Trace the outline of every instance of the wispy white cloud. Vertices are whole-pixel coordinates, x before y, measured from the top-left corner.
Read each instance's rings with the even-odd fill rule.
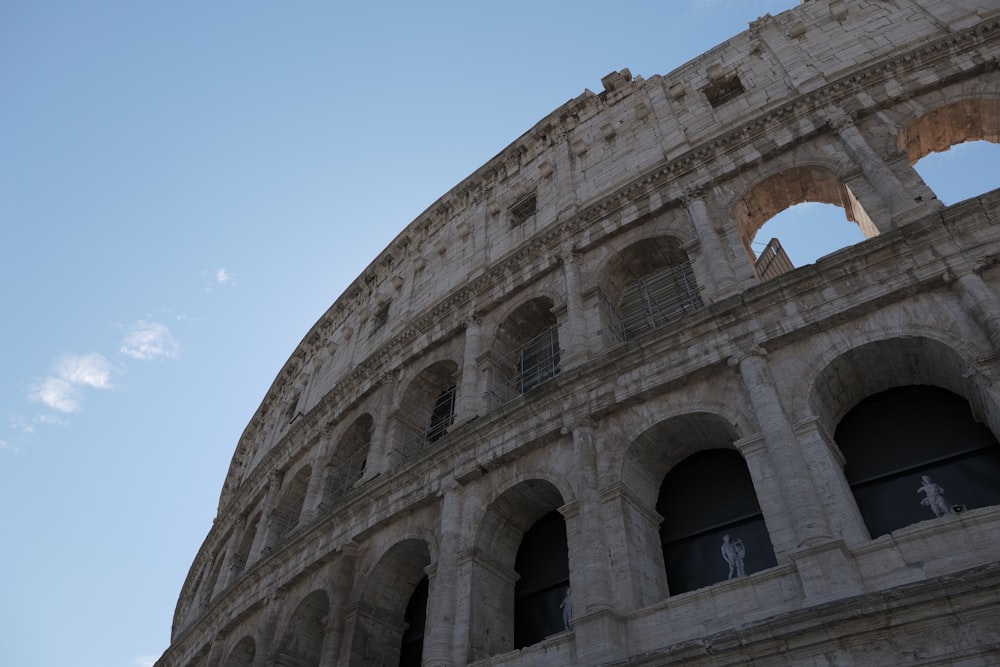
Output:
[[[83,355],[67,355],[60,358],[56,363],[56,371],[59,377],[71,383],[87,386],[98,389],[110,388],[111,363],[104,357],[96,352]]]
[[[139,656],[133,659],[133,664],[137,667],[152,667],[158,658],[158,656]]]
[[[131,327],[118,348],[121,353],[138,360],[172,359],[178,357],[180,352],[180,346],[166,325],[140,320]]]
[[[233,278],[231,274],[229,274],[225,268],[218,268],[215,273],[215,278],[217,283],[223,285],[232,284]]]
[[[107,389],[112,387],[111,378],[111,363],[104,357],[96,352],[80,355],[67,354],[58,358],[53,365],[54,374],[33,382],[29,388],[29,398],[59,412],[68,413],[78,412],[82,406],[82,395],[79,387],[88,387],[98,389]],[[24,425],[24,429],[34,428],[29,425]]]
[[[0,451],[9,453],[15,455],[20,454],[20,449],[3,440],[0,440]]]
[[[50,376],[32,383],[29,389],[29,398],[34,401],[39,402],[55,410],[66,413],[75,413],[81,409],[81,396],[79,390],[70,382],[64,379]]]

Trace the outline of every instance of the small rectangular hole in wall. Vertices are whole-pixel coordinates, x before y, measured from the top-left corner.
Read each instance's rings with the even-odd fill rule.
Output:
[[[714,81],[708,86],[701,90],[713,107],[717,107],[733,99],[746,91],[740,79],[736,74],[733,74]]]
[[[387,302],[375,313],[372,319],[372,327],[369,335],[373,335],[386,325],[388,319],[389,309],[391,302]]]
[[[536,193],[531,193],[510,207],[509,212],[509,218],[512,227],[522,224],[534,215],[536,211]]]

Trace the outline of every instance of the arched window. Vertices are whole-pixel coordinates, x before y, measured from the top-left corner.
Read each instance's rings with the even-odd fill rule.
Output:
[[[559,373],[560,352],[556,317],[553,313],[553,303],[549,298],[540,297],[529,301],[516,308],[499,326],[496,338],[488,354],[487,377],[487,393],[492,410],[524,394]]]
[[[478,527],[474,549],[471,554],[472,580],[471,593],[472,607],[468,661],[473,662],[529,645],[563,629],[560,606],[567,582],[568,564],[565,524],[556,510],[564,501],[558,489],[548,481],[532,479],[523,481],[505,491],[491,503]]]
[[[989,429],[974,420],[967,400],[949,391],[929,385],[909,385],[882,391],[863,400],[846,414],[836,429],[835,439],[845,458],[845,473],[862,516],[873,538],[916,522],[978,507],[1000,504],[1000,448]]]
[[[223,667],[252,667],[254,658],[256,653],[256,646],[252,637],[247,636],[242,638],[230,652],[222,666]]]
[[[702,306],[700,291],[687,255],[676,238],[670,237],[657,237],[632,244],[611,260],[602,272],[598,287],[604,300],[608,327],[615,342],[622,342],[636,337],[667,322]]]
[[[274,663],[283,667],[320,667],[323,642],[325,637],[325,624],[329,608],[329,598],[323,590],[316,590],[305,597],[295,610],[286,630],[274,651]]]
[[[996,166],[1000,151],[1000,98],[971,98],[956,101],[933,109],[908,123],[897,137],[898,147],[906,151],[909,160],[927,184],[944,203],[949,204],[984,193],[1000,186],[1000,180]]]
[[[738,452],[730,449],[713,449],[697,452],[680,462],[663,478],[656,510],[664,517],[660,531],[661,542],[670,593],[674,595],[752,573],[776,565],[775,556],[746,463]]]
[[[434,363],[417,375],[407,388],[400,405],[400,417],[402,429],[401,439],[396,448],[397,455],[404,460],[417,455],[446,434],[454,420],[456,393],[455,377],[458,371],[456,364],[449,360]]]
[[[356,419],[340,438],[327,466],[321,507],[325,512],[335,505],[337,501],[351,492],[364,475],[373,425],[373,418],[367,413]]]
[[[514,612],[514,648],[521,648],[541,641],[548,636],[568,629],[569,617],[564,619],[563,611],[570,602],[565,602],[569,588],[568,553],[565,521],[558,511],[553,510],[541,518],[524,534],[515,559],[515,567],[518,577],[515,587]]]
[[[306,492],[311,474],[311,468],[307,465],[299,469],[292,479],[288,481],[278,504],[272,512],[269,523],[269,529],[267,547],[272,548],[279,544],[298,526],[303,508]]]
[[[408,539],[394,545],[385,553],[367,576],[362,578],[363,586],[357,605],[357,613],[350,651],[349,667],[367,667],[399,665],[403,667],[419,665],[421,660],[429,585],[425,570],[430,563],[429,551],[425,542],[415,539]]]
[[[847,185],[828,168],[811,165],[791,168],[765,178],[741,198],[732,213],[756,275],[762,282],[795,268],[778,236],[789,223],[804,223],[817,208],[790,208],[809,202],[837,206],[839,221],[830,215],[828,208],[815,218],[822,224],[822,234],[815,234],[817,225],[813,225],[812,241],[796,253],[801,261],[812,262],[819,257],[866,238],[878,235],[877,228]],[[768,223],[787,210],[779,228],[766,227]]]

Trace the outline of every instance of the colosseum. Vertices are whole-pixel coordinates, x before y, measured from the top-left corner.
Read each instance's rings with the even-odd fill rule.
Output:
[[[1000,4],[993,0],[808,0],[777,16],[765,15],[743,32],[669,74],[644,79],[619,70],[547,116],[410,223],[329,308],[294,350],[238,441],[213,524],[182,586],[162,667],[377,666],[928,665],[996,665],[1000,658],[1000,189],[945,206],[912,166],[924,156],[973,139],[1000,142]],[[766,220],[802,201],[838,205],[865,239],[795,269],[777,240],[758,255],[750,245]]]

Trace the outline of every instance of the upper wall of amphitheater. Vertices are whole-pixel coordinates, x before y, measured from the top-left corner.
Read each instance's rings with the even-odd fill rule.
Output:
[[[733,207],[750,186],[792,164],[819,164],[847,182],[858,169],[835,147],[830,126],[848,117],[887,164],[907,159],[895,140],[902,125],[936,103],[945,88],[957,96],[1000,90],[996,66],[1000,45],[1000,7],[970,0],[809,0],[794,9],[752,22],[749,29],[666,75],[642,79],[625,70],[604,76],[602,92],[586,92],[562,105],[442,197],[403,230],[318,320],[284,366],[240,440],[220,501],[220,510],[284,430],[274,428],[328,401],[356,411],[387,378],[400,378],[417,355],[428,364],[439,358],[461,359],[461,343],[455,335],[470,317],[482,318],[485,337],[502,313],[529,298],[544,295],[563,308],[558,258],[592,249],[584,275],[598,272],[597,264],[608,259],[596,248],[630,239],[626,232],[634,222],[657,217],[682,244],[692,245],[695,234],[687,217],[676,212],[693,191],[704,197],[719,225],[733,220]],[[890,216],[874,198],[867,214]]]

